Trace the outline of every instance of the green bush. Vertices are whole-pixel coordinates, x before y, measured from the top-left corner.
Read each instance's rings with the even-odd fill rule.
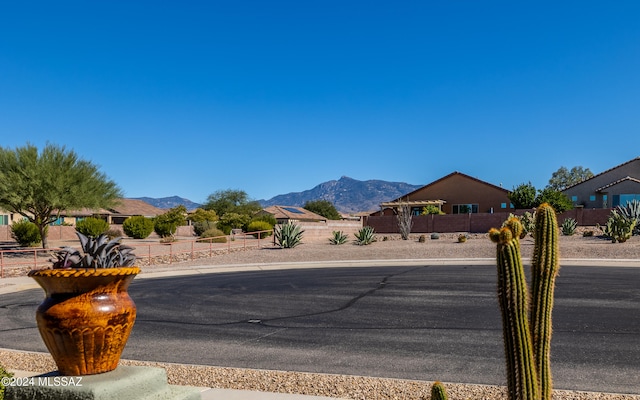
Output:
[[[105,233],[107,237],[111,240],[116,239],[114,238],[119,238],[124,236],[124,234],[121,229],[115,228],[109,228]]]
[[[136,239],[143,239],[148,237],[154,229],[154,223],[152,219],[141,216],[133,216],[126,219],[123,224],[123,229],[125,234],[130,237]]]
[[[226,237],[224,232],[216,228],[211,228],[204,232],[199,236],[202,238],[212,238],[210,242],[217,243],[226,243],[227,241],[227,237]]]
[[[203,221],[198,221],[193,223],[193,229],[196,236],[202,236],[203,233],[211,229],[213,229],[217,228],[217,221],[205,220],[201,220]]]
[[[330,243],[334,245],[340,245],[345,243],[348,239],[348,237],[344,232],[340,231],[334,231],[332,232],[333,236],[332,238],[329,238]]]
[[[251,222],[256,221],[263,221],[269,223],[272,227],[276,227],[274,226],[277,225],[277,221],[274,215],[266,213],[262,214],[260,214],[256,216],[254,216],[251,220]]]
[[[23,221],[16,222],[11,225],[11,236],[17,241],[20,246],[25,247],[31,247],[41,242],[41,236],[37,226],[33,223],[27,220],[21,220]]]
[[[4,399],[5,386],[2,383],[4,379],[2,378],[10,378],[14,375],[13,374],[7,371],[0,365],[0,400]]]
[[[247,232],[250,233],[254,232],[265,231],[260,233],[260,237],[263,238],[268,237],[272,235],[273,226],[267,222],[264,221],[254,220],[247,225]],[[258,237],[256,232],[253,236]]]
[[[376,241],[376,238],[373,227],[369,226],[365,226],[358,231],[355,235],[356,239],[355,243],[359,245],[368,245]]]
[[[432,233],[430,236],[431,239],[434,240],[438,240],[440,237],[438,233]]]
[[[106,232],[109,228],[109,224],[104,220],[98,218],[92,217],[88,217],[82,220],[81,220],[76,223],[76,230],[86,236],[97,237],[102,234]]]
[[[421,212],[420,215],[433,215],[431,214],[437,215],[441,215],[445,214],[438,206],[432,205],[428,205],[424,207],[423,207]]]

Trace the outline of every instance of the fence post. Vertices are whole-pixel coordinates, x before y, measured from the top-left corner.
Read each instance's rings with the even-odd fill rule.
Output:
[[[191,260],[194,260],[194,245],[195,241],[191,241]]]
[[[4,253],[2,250],[0,253],[0,278],[4,278]]]

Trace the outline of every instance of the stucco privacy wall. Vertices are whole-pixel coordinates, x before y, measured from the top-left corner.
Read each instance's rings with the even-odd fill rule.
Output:
[[[332,231],[343,231],[350,239],[354,238],[353,234],[359,231],[363,226],[361,221],[355,221],[329,220],[325,222],[295,222],[304,230],[303,237],[303,242],[309,242],[326,241],[333,236]]]
[[[451,215],[436,215],[414,216],[412,233],[427,233],[438,232],[442,233],[453,232],[460,232],[483,233],[494,227],[499,227],[510,215],[506,212],[494,213],[459,214]],[[612,209],[589,209],[577,208],[557,215],[560,224],[567,218],[574,218],[579,226],[594,226],[598,224],[605,225]],[[396,216],[367,216],[363,224],[372,226],[377,233],[399,233]],[[516,210],[513,214],[522,215],[527,210]]]

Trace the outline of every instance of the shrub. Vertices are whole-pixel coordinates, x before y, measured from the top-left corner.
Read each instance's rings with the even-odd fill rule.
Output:
[[[153,231],[154,227],[154,223],[152,219],[141,216],[133,216],[126,219],[123,223],[123,230],[126,235],[132,238],[137,239],[144,239],[148,237]]]
[[[583,233],[583,237],[593,237],[594,235],[594,231],[592,230],[588,230],[590,231],[584,231]]]
[[[20,246],[25,247],[31,247],[41,242],[41,236],[37,226],[33,223],[27,220],[21,220],[23,221],[16,222],[11,225],[11,236],[17,241]]]
[[[115,239],[116,238],[122,237],[124,236],[123,231],[117,228],[112,228],[103,233],[111,240]]]
[[[201,220],[203,221],[198,221],[193,223],[193,229],[196,236],[200,236],[201,237],[203,233],[211,229],[217,228],[217,223],[216,221],[206,220]]]
[[[0,400],[4,399],[5,385],[2,383],[6,380],[3,378],[9,378],[13,377],[13,373],[11,373],[7,371],[0,365]]]
[[[273,226],[267,222],[258,220],[250,222],[247,226],[247,232],[251,233],[256,232],[264,231],[260,233],[260,237],[263,238],[268,237],[272,235]],[[254,233],[253,236],[258,237],[258,233]]]
[[[421,215],[430,215],[432,214],[437,215],[441,215],[445,214],[438,206],[432,205],[428,205],[424,207],[423,206],[421,213]]]
[[[365,226],[358,231],[358,232],[354,234],[356,238],[355,243],[358,245],[368,245],[376,241],[376,238],[373,227],[369,226]]]
[[[275,229],[274,236],[277,244],[282,248],[293,248],[301,243],[302,237],[304,230],[301,230],[299,226],[291,223],[287,223],[279,225]]]
[[[109,228],[109,224],[104,220],[98,218],[92,217],[88,217],[82,220],[81,220],[76,223],[76,230],[85,236],[97,237],[102,234],[106,232]]]
[[[256,216],[254,216],[251,220],[251,222],[256,221],[263,221],[269,223],[273,228],[276,224],[277,226],[277,221],[274,215],[266,213],[262,214],[260,214]]]
[[[438,233],[432,233],[430,237],[433,240],[438,240],[440,237]]]
[[[467,236],[464,234],[460,234],[458,237],[458,241],[459,243],[463,243],[467,241]]]
[[[201,238],[212,238],[211,242],[216,243],[226,243],[227,241],[227,237],[226,237],[224,232],[216,228],[212,228],[207,230],[200,235]]]
[[[163,214],[159,215],[154,218],[154,231],[162,238],[170,238],[172,240],[178,226],[184,225],[186,222],[186,217],[187,211],[185,206],[180,205],[170,209]]]
[[[566,218],[563,222],[561,226],[561,230],[563,235],[568,236],[572,236],[575,232],[577,225],[577,223],[575,219],[571,218]]]
[[[348,240],[348,236],[341,231],[334,231],[332,232],[333,236],[332,238],[329,238],[329,242],[334,245],[339,245],[344,244]]]
[[[421,243],[425,243],[426,241],[426,235],[423,234],[419,236],[418,242]]]

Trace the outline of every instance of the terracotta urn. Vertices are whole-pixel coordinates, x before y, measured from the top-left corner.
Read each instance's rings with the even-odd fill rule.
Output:
[[[36,311],[36,318],[39,331],[61,374],[72,376],[97,374],[111,371],[116,369],[136,318],[136,306],[127,291],[129,284],[140,271],[138,267],[122,267],[118,268],[33,270],[28,274],[44,289],[46,297]]]

